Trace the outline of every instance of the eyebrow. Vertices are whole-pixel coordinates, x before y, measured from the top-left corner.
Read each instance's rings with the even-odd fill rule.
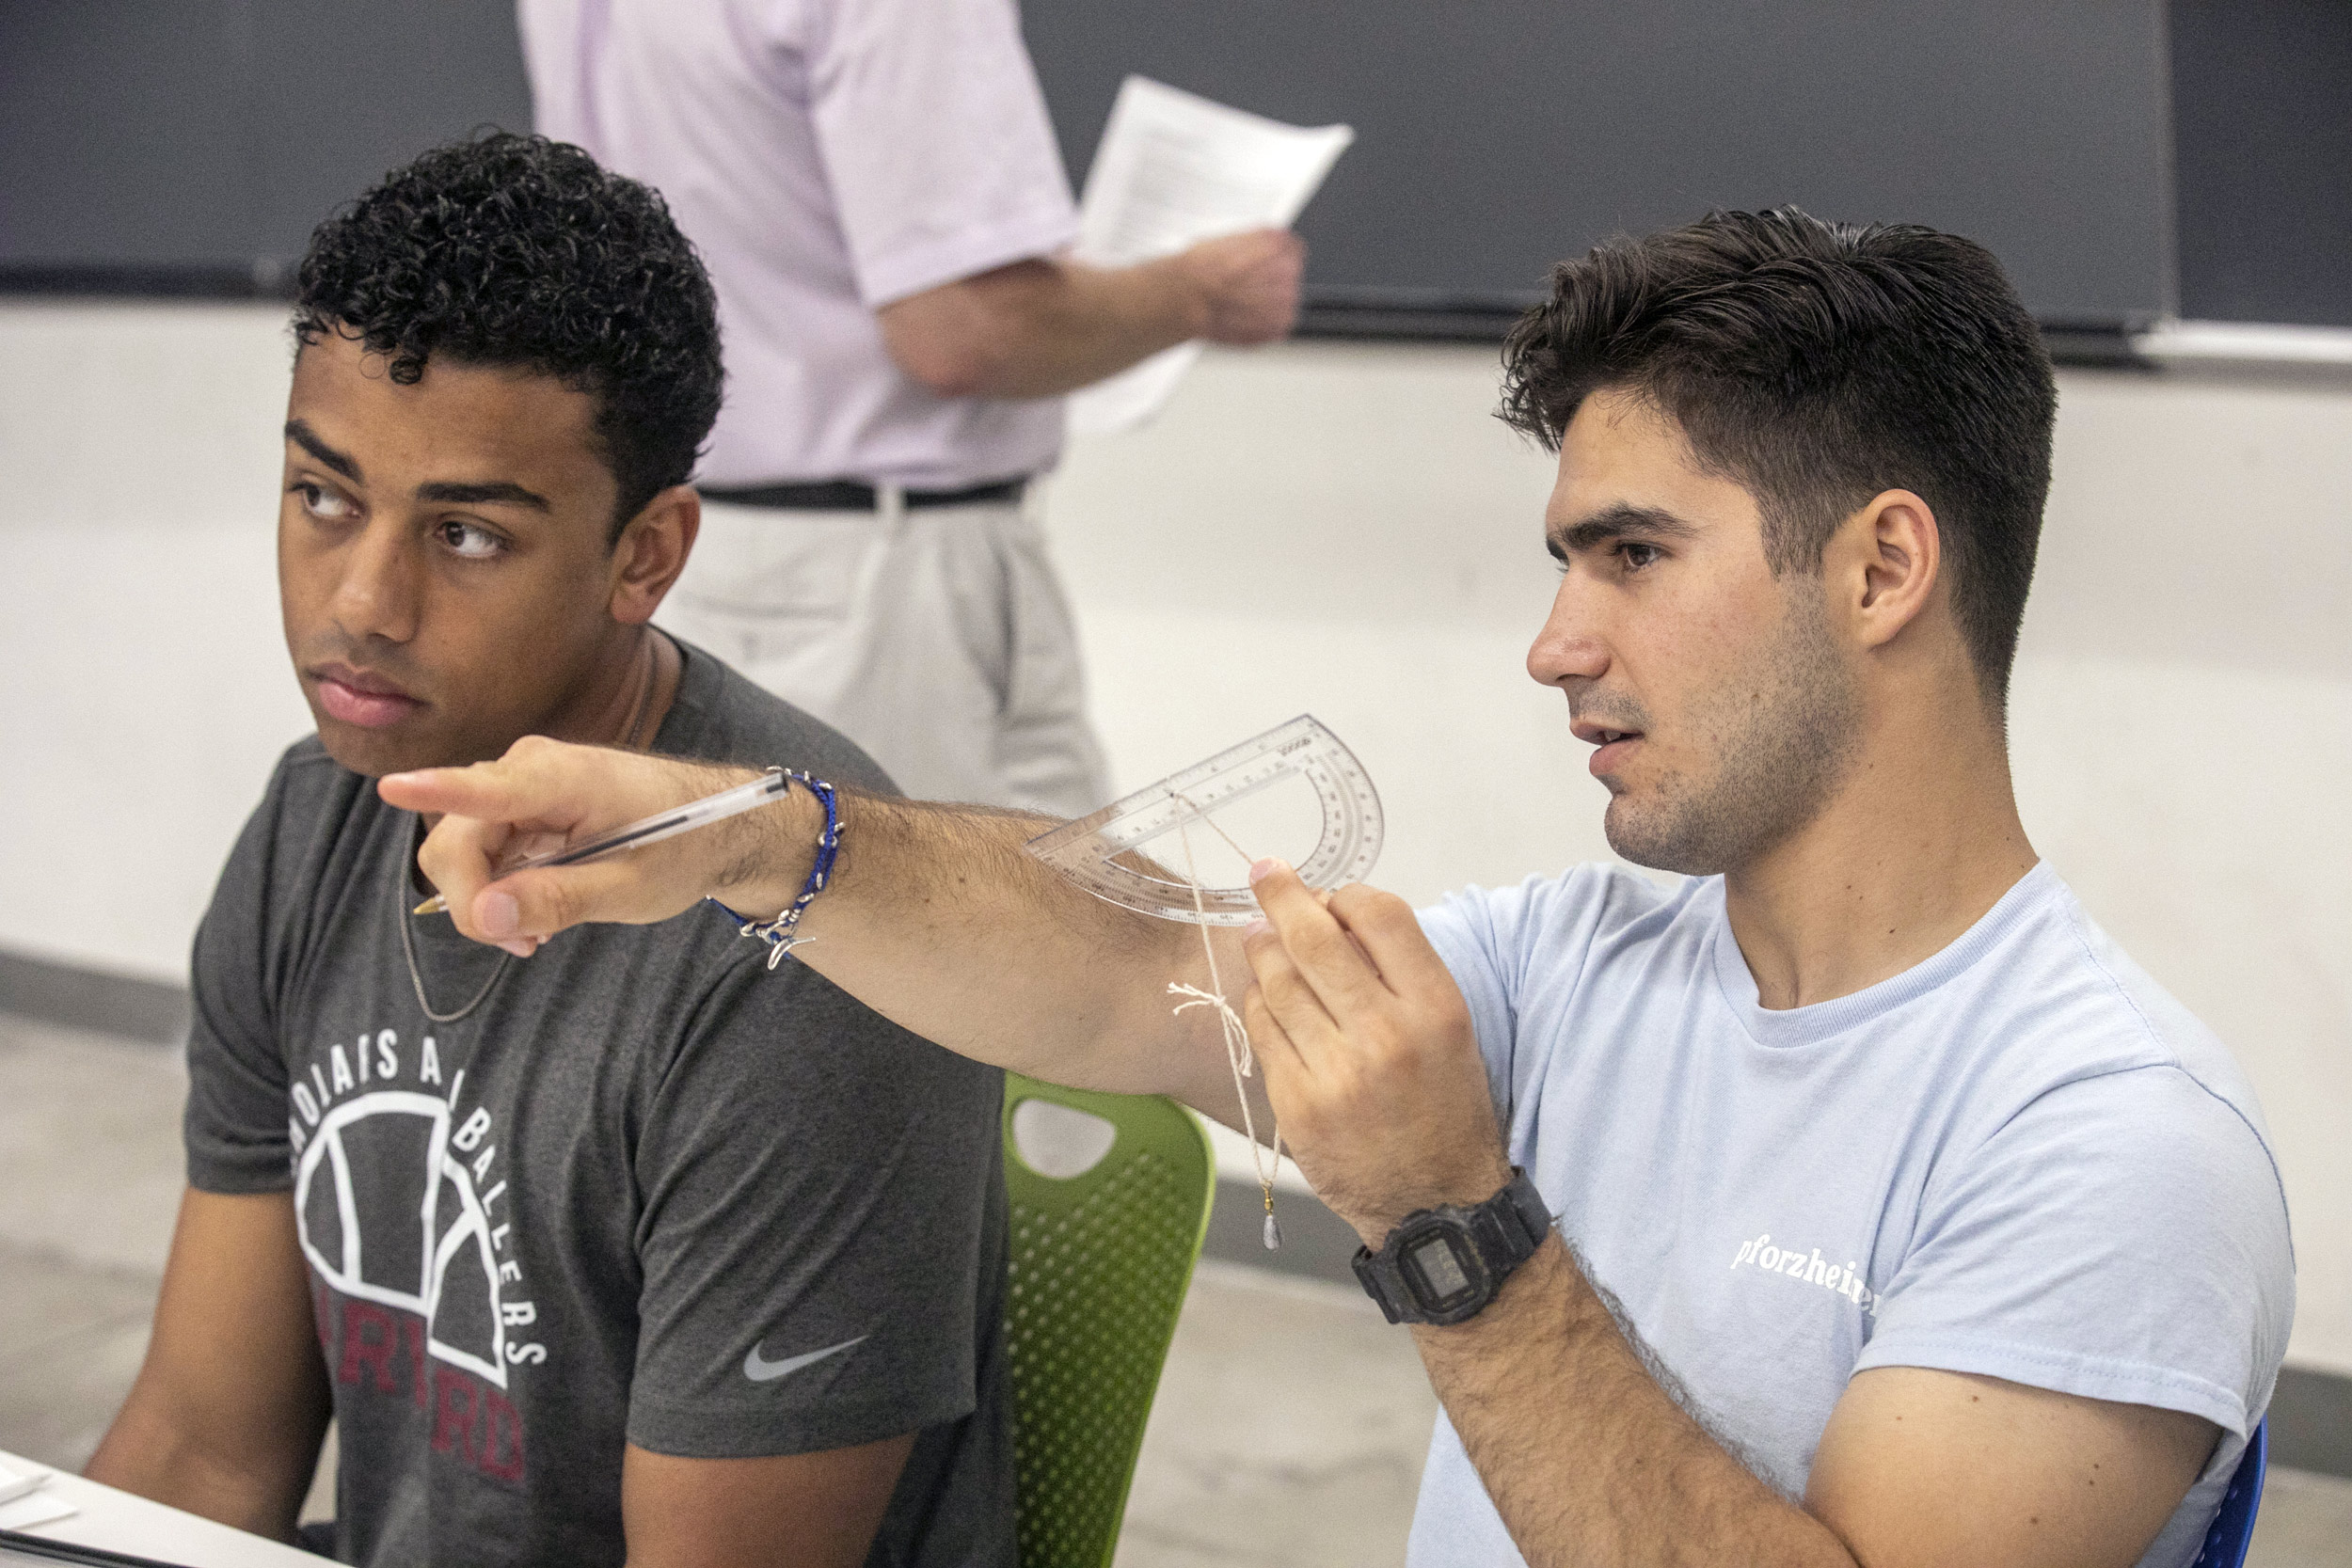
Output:
[[[483,483],[430,482],[418,485],[415,498],[423,501],[461,505],[501,504],[522,505],[548,514],[553,508],[546,498],[516,483],[499,481]],[[283,429],[286,436],[325,466],[355,483],[364,483],[361,468],[357,460],[328,445],[300,419],[289,420]]]
[[[468,483],[432,482],[418,485],[415,496],[421,500],[463,505],[494,504],[501,503],[526,506],[548,514],[552,509],[547,499],[518,484],[509,482]]]
[[[284,428],[284,436],[300,447],[322,464],[356,483],[362,482],[361,470],[356,460],[329,446],[299,418],[288,421]]]
[[[1558,560],[1569,553],[1581,553],[1614,540],[1629,538],[1655,541],[1678,541],[1692,538],[1699,531],[1694,525],[1663,509],[1617,503],[1580,522],[1547,534],[1547,550]]]

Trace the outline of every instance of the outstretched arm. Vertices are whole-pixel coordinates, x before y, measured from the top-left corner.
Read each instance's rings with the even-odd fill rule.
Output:
[[[841,791],[842,841],[832,884],[810,907],[799,929],[811,940],[792,955],[899,1025],[968,1056],[1062,1084],[1114,1092],[1168,1094],[1229,1121],[1239,1112],[1216,1023],[1205,1008],[1173,1016],[1168,984],[1212,985],[1199,927],[1152,919],[1103,902],[1074,888],[1021,850],[1050,820],[978,808],[936,806]],[[751,771],[526,738],[496,763],[384,778],[379,790],[392,805],[443,816],[420,856],[464,934],[526,954],[563,928],[585,922],[642,923],[670,918],[709,895],[739,912],[770,917],[792,902],[811,869],[822,809],[798,787],[771,806],[612,860],[492,879],[495,863],[602,831],[758,776]],[[1213,931],[1220,974],[1237,1004],[1248,974],[1234,932]]]

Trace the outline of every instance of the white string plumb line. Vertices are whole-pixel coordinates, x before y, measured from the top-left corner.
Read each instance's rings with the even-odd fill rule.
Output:
[[[1217,1016],[1254,1168],[1262,1188],[1265,1213],[1262,1237],[1266,1250],[1278,1249],[1281,1233],[1273,1211],[1274,1184],[1283,1152],[1278,1112],[1274,1122],[1271,1159],[1255,1135],[1254,1118],[1245,1081],[1254,1074],[1255,1059],[1246,1024],[1225,995],[1190,842],[1187,819],[1180,815],[1177,824],[1188,887],[1194,904],[1211,982],[1208,991],[1185,983],[1170,981],[1168,994],[1188,998],[1171,1009],[1176,1016],[1197,1006],[1212,1007]],[[1249,865],[1254,860],[1193,801],[1178,791],[1173,798],[1212,829]]]

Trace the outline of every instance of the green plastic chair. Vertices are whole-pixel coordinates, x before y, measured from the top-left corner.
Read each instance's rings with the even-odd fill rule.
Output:
[[[1015,1415],[1018,1550],[1021,1568],[1107,1568],[1113,1557],[1148,1417],[1182,1304],[1205,1234],[1215,1189],[1215,1164],[1206,1133],[1191,1112],[1163,1097],[1100,1094],[1051,1085],[1008,1073],[1003,1129],[1011,1226],[1005,1328]],[[1068,1107],[1108,1121],[1114,1133],[1109,1148],[1089,1168],[1061,1180],[1031,1168],[1018,1149],[1013,1126],[1022,1103],[1035,1100]]]

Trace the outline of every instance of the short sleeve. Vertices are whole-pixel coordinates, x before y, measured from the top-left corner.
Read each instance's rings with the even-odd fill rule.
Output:
[[[1515,1015],[1507,975],[1514,966],[1502,947],[1504,933],[1498,929],[1497,902],[1524,902],[1514,897],[1525,888],[1494,895],[1474,887],[1446,895],[1438,904],[1418,911],[1419,923],[1466,1000],[1498,1107],[1507,1104]],[[1501,924],[1506,927],[1513,923],[1506,909]]]
[[[872,309],[1010,262],[1058,251],[1075,241],[1077,219],[1044,102],[1025,49],[1013,0],[841,0],[823,8],[810,59],[812,119],[862,303]]]
[[[187,1053],[190,1084],[183,1125],[188,1183],[202,1192],[235,1195],[289,1190],[293,1183],[287,1069],[278,1032],[269,972],[269,885],[286,795],[287,769],[281,766],[267,793],[240,833],[196,936],[191,967],[192,1020]]]
[[[891,1024],[797,963],[772,973],[748,954],[712,991],[655,1095],[634,1155],[643,1204],[636,1247],[644,1275],[627,1433],[642,1449],[688,1457],[749,1457],[818,1450],[882,1439],[958,1419],[976,1409],[986,1270],[1001,1268],[1001,1072],[957,1056]]]
[[[1511,1109],[1534,1090],[1528,1076],[1536,1065],[1517,1050],[1519,1021],[1531,1008],[1563,1005],[1576,989],[1599,920],[1606,909],[1611,883],[1607,869],[1587,864],[1552,879],[1530,877],[1517,886],[1493,891],[1471,885],[1418,912],[1421,926],[1466,999],[1499,1113],[1508,1126]]]
[[[2067,1394],[2189,1412],[2242,1440],[2268,1401],[2293,1313],[2293,1268],[2282,1192],[2264,1143],[2234,1109],[2177,1067],[2147,1066],[2070,1082],[2045,1092],[1929,1185],[1915,1242],[1881,1296],[1872,1336],[1855,1368],[1915,1366],[1994,1376]]]

